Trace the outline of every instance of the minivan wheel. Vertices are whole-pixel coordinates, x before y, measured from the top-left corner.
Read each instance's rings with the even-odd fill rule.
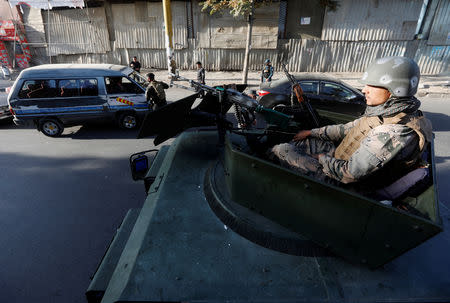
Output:
[[[42,119],[39,124],[39,128],[44,135],[51,137],[56,137],[60,136],[64,129],[62,125],[59,121],[55,119],[48,118],[46,119]]]
[[[118,120],[119,124],[120,127],[126,129],[132,129],[136,128],[137,124],[137,119],[136,114],[132,113],[124,113],[120,115]]]

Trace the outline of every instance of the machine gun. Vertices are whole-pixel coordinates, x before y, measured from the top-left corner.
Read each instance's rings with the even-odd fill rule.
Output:
[[[286,76],[291,83],[292,87],[292,91],[296,94],[297,100],[301,106],[304,106],[310,115],[315,125],[315,127],[319,127],[320,123],[319,124],[319,120],[311,106],[306,96],[304,96],[303,91],[300,85],[296,79],[289,73],[286,67],[286,65],[283,65],[283,69],[284,71]],[[292,101],[291,100],[292,106],[294,105]],[[293,95],[291,95],[291,98],[293,98]]]
[[[289,134],[292,137],[295,133],[288,132],[292,124],[292,116],[284,114],[274,110],[263,107],[255,100],[240,91],[246,88],[241,85],[219,86],[213,87],[174,74],[170,74],[172,77],[171,86],[179,87],[196,92],[196,93],[148,113],[141,127],[138,138],[140,138],[157,135],[153,143],[156,145],[176,135],[189,128],[216,125],[219,132],[220,141],[223,142],[225,131],[233,128],[231,122],[226,119],[226,114],[233,105],[237,113],[236,117],[240,126],[246,128],[240,132],[245,135],[249,133],[253,127],[253,123],[257,114],[261,115],[266,122],[269,128]],[[173,82],[173,79],[189,82],[189,87]],[[197,98],[203,99],[200,104],[193,109],[192,106]]]
[[[203,92],[208,93],[218,98],[218,102],[226,107],[231,104],[235,107],[237,120],[240,125],[245,125],[246,127],[250,127],[255,117],[254,113],[260,113],[268,124],[275,125],[281,129],[286,129],[292,117],[274,110],[266,108],[259,104],[256,100],[241,92],[245,87],[239,84],[235,85],[219,86],[213,87],[201,83],[175,74],[171,74],[172,79],[177,79],[182,81],[186,81],[190,84],[191,88],[175,83],[171,80],[171,85],[187,89],[193,89],[203,95]]]

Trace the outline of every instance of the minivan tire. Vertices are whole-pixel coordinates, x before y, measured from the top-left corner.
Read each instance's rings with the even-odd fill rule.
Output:
[[[44,118],[46,119],[41,119],[39,122],[39,130],[45,135],[51,137],[57,137],[61,135],[64,129],[64,128],[61,123],[57,120],[53,118]]]
[[[124,129],[134,129],[136,128],[138,124],[138,120],[136,114],[132,112],[127,112],[119,115],[118,122],[119,126]]]

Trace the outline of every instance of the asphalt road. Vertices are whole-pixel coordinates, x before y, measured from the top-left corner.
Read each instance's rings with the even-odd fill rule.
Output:
[[[441,202],[441,206],[449,213],[450,205],[450,191],[448,190],[450,186],[450,107],[450,103],[448,99],[444,98],[423,98],[421,108],[425,115],[432,121],[433,127],[433,131],[435,135],[434,146],[435,144],[435,160],[437,167],[437,173],[439,193],[439,198]],[[449,222],[445,222],[448,226]]]
[[[135,139],[137,132],[121,130],[112,125],[86,126],[66,129],[61,138],[48,138],[33,129],[18,128],[12,125],[0,125],[0,248],[0,263],[2,267],[0,274],[0,302],[18,303],[27,302],[43,303],[58,302],[85,302],[84,293],[89,284],[89,280],[127,210],[141,206],[145,198],[143,183],[132,181],[128,165],[128,157],[133,153],[153,147],[153,139]],[[450,104],[445,99],[424,99],[423,110],[433,122],[436,136],[435,146],[441,209],[447,214],[443,224],[448,228],[450,194],[447,190],[450,176]],[[450,265],[449,256],[443,266]],[[431,241],[439,241],[440,235]]]
[[[132,181],[128,164],[128,157],[135,152],[152,148],[152,139],[134,139],[137,133],[119,130],[114,127],[98,126],[72,128],[65,132],[63,137],[55,139],[46,137],[32,129],[18,129],[11,126],[2,126],[0,130],[0,168],[0,228],[2,232],[0,236],[0,263],[2,267],[0,275],[0,301],[9,302],[84,302],[84,292],[89,284],[89,280],[121,221],[129,208],[140,208],[145,198],[143,184]]]

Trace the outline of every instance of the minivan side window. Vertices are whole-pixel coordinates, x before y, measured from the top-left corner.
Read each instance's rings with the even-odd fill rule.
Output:
[[[56,96],[56,80],[26,80],[23,84],[18,94],[19,98],[23,99],[36,98],[50,98]]]
[[[96,79],[64,79],[58,81],[58,91],[60,97],[67,97],[88,96],[94,96],[98,95],[98,88]]]
[[[110,94],[140,94],[145,92],[137,85],[125,77],[105,77],[105,81],[107,93]]]
[[[83,96],[97,96],[98,94],[98,90],[97,79],[87,79],[83,80],[80,80],[80,95]]]

